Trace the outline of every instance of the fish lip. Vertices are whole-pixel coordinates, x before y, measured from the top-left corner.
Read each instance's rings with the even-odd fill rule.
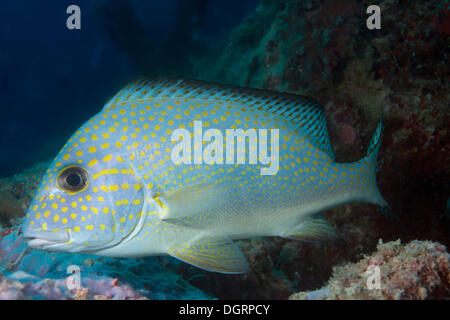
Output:
[[[68,242],[70,239],[70,235],[68,231],[65,230],[63,231],[54,232],[50,231],[49,232],[43,231],[35,231],[25,232],[24,237],[26,242],[29,247],[37,249],[44,249],[62,244]]]

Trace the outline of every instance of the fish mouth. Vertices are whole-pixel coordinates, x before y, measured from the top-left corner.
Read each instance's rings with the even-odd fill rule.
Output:
[[[54,231],[49,232],[43,231],[32,231],[24,233],[25,240],[28,246],[35,249],[46,249],[60,245],[65,243],[70,240],[70,235],[68,231],[62,230],[63,231],[52,232]]]

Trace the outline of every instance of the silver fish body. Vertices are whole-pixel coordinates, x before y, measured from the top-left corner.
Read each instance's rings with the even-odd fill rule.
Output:
[[[241,273],[248,270],[247,262],[231,240],[262,236],[278,236],[300,240],[340,242],[340,238],[320,212],[341,204],[360,201],[386,206],[376,185],[375,166],[383,126],[380,122],[370,144],[366,157],[354,163],[336,163],[329,142],[323,109],[316,101],[303,97],[257,90],[237,88],[189,80],[137,81],[124,88],[105,105],[104,109],[81,127],[68,141],[51,165],[27,214],[25,233],[33,247],[51,251],[86,252],[99,255],[127,257],[168,254],[206,270],[227,273]]]

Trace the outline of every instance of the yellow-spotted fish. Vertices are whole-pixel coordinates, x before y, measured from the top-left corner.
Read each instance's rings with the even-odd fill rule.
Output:
[[[350,202],[367,202],[383,206],[387,205],[376,186],[375,165],[381,138],[382,125],[380,120],[365,157],[355,163],[336,163],[329,141],[323,109],[317,102],[309,98],[260,90],[239,88],[191,80],[141,80],[128,85],[112,98],[99,113],[84,124],[67,142],[50,166],[28,211],[24,234],[30,247],[51,251],[81,252],[114,257],[132,257],[167,254],[206,270],[225,273],[242,273],[248,270],[248,263],[232,240],[261,236],[275,236],[308,241],[328,241],[339,243],[340,239],[334,229],[320,213],[326,209]]]

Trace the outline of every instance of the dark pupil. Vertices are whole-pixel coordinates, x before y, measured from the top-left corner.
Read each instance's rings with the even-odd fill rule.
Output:
[[[69,186],[76,187],[80,186],[82,182],[82,177],[77,173],[72,173],[68,175],[66,179],[66,182]]]

